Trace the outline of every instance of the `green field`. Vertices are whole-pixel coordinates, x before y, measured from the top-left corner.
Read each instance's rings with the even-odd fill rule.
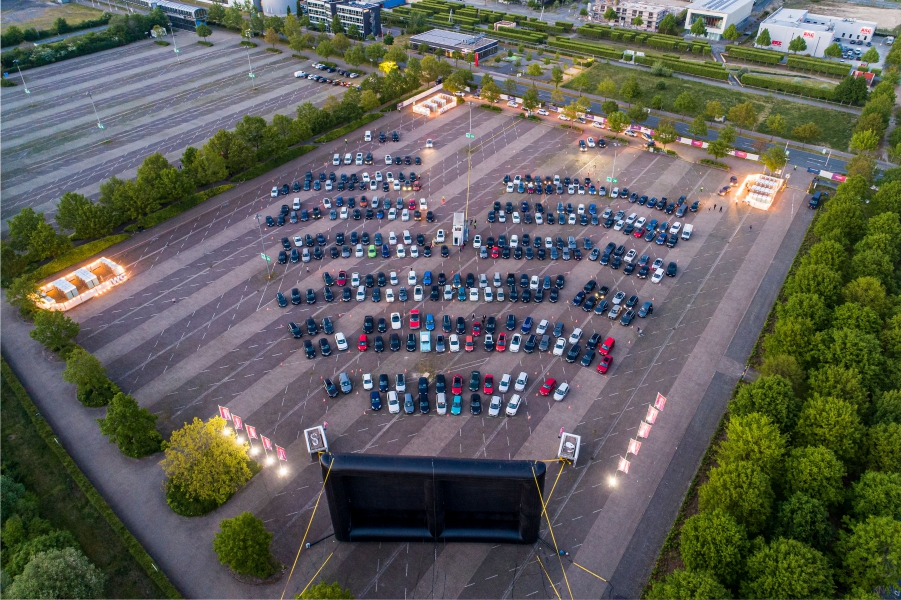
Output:
[[[70,531],[78,542],[86,556],[106,575],[107,580],[105,592],[108,598],[159,598],[165,596],[157,585],[150,579],[103,517],[88,500],[35,428],[5,377],[0,384],[0,429],[3,441],[3,471],[12,475],[40,498],[40,516],[50,521],[54,527]]]
[[[87,20],[98,19],[103,15],[103,11],[78,4],[70,3],[55,5],[46,5],[46,8],[30,8],[23,10],[3,10],[3,22],[1,28],[4,32],[9,26],[16,25],[21,29],[32,28],[38,30],[51,28],[57,18],[64,18],[71,25],[76,25]]]
[[[814,142],[835,149],[846,150],[857,115],[850,113],[808,105],[796,101],[747,93],[741,91],[673,77],[667,78],[655,77],[644,71],[599,63],[566,83],[564,87],[574,90],[582,89],[586,92],[594,92],[599,82],[608,76],[620,86],[633,74],[643,89],[642,102],[649,105],[652,97],[659,94],[663,99],[663,110],[675,112],[672,107],[676,96],[686,91],[694,96],[698,105],[698,110],[702,110],[705,102],[715,100],[720,102],[727,108],[750,100],[757,110],[760,122],[756,129],[761,133],[768,135],[763,122],[769,114],[782,114],[788,125],[787,130],[812,121],[819,126],[822,138]],[[655,90],[655,85],[662,80],[667,87],[663,90]],[[783,137],[791,137],[787,132]]]

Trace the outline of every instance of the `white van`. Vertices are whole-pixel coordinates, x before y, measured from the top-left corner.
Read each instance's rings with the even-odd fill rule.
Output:
[[[351,153],[346,153],[344,157],[344,164],[347,165],[351,165],[353,161],[353,157]]]
[[[681,238],[684,240],[689,240],[693,232],[693,224],[686,224],[682,231]]]
[[[364,141],[367,142],[371,142],[372,140],[372,132],[370,131],[366,131],[364,135]]]
[[[341,162],[341,159],[340,154],[334,154],[332,164],[335,166],[340,166]]]

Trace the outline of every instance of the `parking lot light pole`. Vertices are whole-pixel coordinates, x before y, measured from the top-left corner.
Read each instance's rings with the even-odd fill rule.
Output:
[[[169,27],[171,35],[173,36],[174,50],[176,54],[179,65],[180,63],[180,52],[177,45],[177,40],[171,23],[169,23]]]
[[[467,102],[470,106],[469,117],[469,129],[466,135],[468,141],[467,162],[467,188],[465,209],[464,222],[464,233],[463,240],[464,242],[468,241],[469,217],[470,190],[471,176],[471,165],[472,139],[474,139],[474,135],[472,132],[472,124],[471,120],[472,114],[472,101]]]
[[[263,235],[259,212],[254,216],[258,224],[260,235],[262,254],[265,258],[266,252],[265,245]],[[266,259],[264,259],[266,263],[267,273],[267,278],[271,278],[270,261]]]
[[[24,87],[24,90],[26,94],[30,94],[31,93],[27,86],[27,83],[26,83],[23,75],[22,74],[21,69],[19,65],[19,60],[16,58],[13,62],[16,64],[18,71]]]
[[[97,121],[97,125],[99,129],[103,132],[104,140],[106,140],[105,131],[104,125],[100,121],[98,112],[97,111],[96,106],[93,100],[92,94],[91,90],[85,93],[90,99]]]
[[[249,70],[249,76],[251,80],[252,86],[252,90],[255,90],[255,75],[253,71],[250,59],[249,51],[249,47],[245,46],[247,53],[248,62]]]

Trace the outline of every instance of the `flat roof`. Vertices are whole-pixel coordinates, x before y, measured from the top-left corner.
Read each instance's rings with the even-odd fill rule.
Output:
[[[687,7],[687,10],[700,12],[707,11],[726,13],[731,13],[748,4],[753,4],[754,0],[696,0]]]
[[[424,43],[434,45],[454,47],[480,47],[492,42],[496,42],[496,40],[486,38],[482,35],[467,34],[440,29],[434,29],[411,37],[411,43]]]
[[[773,25],[821,31],[831,31],[838,23],[858,23],[862,25],[877,26],[876,22],[847,18],[841,18],[812,13],[806,10],[781,8],[764,20],[762,24]]]

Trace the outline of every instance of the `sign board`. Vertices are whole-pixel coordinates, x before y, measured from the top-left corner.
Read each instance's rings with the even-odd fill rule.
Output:
[[[557,457],[568,461],[574,464],[577,462],[581,441],[581,437],[570,433],[563,433],[558,450]]]
[[[803,38],[810,39],[814,39],[815,37],[815,32],[811,31],[803,31],[802,36]]]
[[[863,35],[871,35],[873,31],[872,28],[866,27],[862,27],[859,32]]]
[[[317,426],[304,430],[304,435],[308,451],[311,455],[315,455],[321,452],[328,452],[328,444],[325,432],[322,426]]]
[[[261,253],[261,258],[268,263],[269,262],[271,262],[271,257],[265,254],[266,253]]]

